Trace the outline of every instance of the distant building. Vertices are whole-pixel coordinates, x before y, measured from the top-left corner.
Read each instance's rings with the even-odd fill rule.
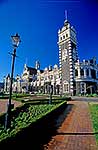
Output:
[[[52,66],[47,67],[49,68],[46,67],[43,71],[41,70],[37,70],[37,79],[36,83],[38,91],[41,93],[41,92],[44,93],[49,94],[50,92],[50,85],[51,87],[54,95],[55,94],[59,94],[60,90],[59,92],[60,88],[60,82],[59,73],[59,69],[57,65],[54,65],[53,69]]]
[[[4,87],[4,83],[0,82],[0,92],[3,92]]]
[[[75,85],[74,94],[84,94],[89,93],[87,94],[97,93],[98,91],[97,92],[98,88],[98,64],[96,64],[96,58],[93,57],[92,59],[88,60],[83,60],[83,62],[79,62],[79,60],[75,65],[75,76],[74,81],[75,79]]]
[[[37,72],[38,71],[34,68],[30,67],[28,67],[25,63],[24,68],[21,78],[21,86],[22,92],[32,92],[33,88],[32,81],[36,78]]]
[[[4,78],[4,92],[7,92],[8,93],[10,89],[10,74],[9,74],[5,77]]]
[[[77,42],[76,32],[73,26],[71,26],[67,19],[64,22],[64,26],[60,29],[58,31],[58,37],[59,57],[59,67],[56,65],[47,67],[43,70],[40,69],[40,65],[39,61],[36,61],[35,68],[29,67],[28,67],[25,63],[23,72],[21,76],[18,76],[14,79],[13,84],[13,92],[36,92],[49,94],[52,88],[52,93],[55,94],[59,94],[63,95],[65,94],[70,95],[87,94],[97,93],[98,91],[98,65],[96,62],[96,58],[94,57],[91,59],[87,60],[83,60],[81,63],[78,57]],[[4,91],[8,93],[10,86],[10,75],[7,75],[5,79],[4,86]]]

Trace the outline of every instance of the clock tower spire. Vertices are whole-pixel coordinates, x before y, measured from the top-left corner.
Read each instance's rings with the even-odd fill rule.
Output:
[[[67,20],[68,16],[67,10],[65,10],[65,20]]]

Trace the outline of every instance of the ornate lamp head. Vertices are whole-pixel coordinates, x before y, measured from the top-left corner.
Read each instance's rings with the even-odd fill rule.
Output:
[[[17,32],[16,35],[12,36],[11,35],[13,45],[14,47],[18,47],[19,43],[21,42],[20,37]]]

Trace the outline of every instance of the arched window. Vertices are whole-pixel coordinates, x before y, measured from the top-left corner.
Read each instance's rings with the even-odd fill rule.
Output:
[[[80,75],[83,76],[84,76],[84,70],[82,68],[80,71]]]
[[[78,76],[78,71],[79,70],[75,69],[75,76]]]
[[[65,39],[65,35],[63,35],[63,39]]]
[[[69,84],[68,83],[64,83],[63,88],[64,88],[64,92],[69,92]]]
[[[89,76],[89,69],[86,70],[86,75]]]
[[[62,40],[62,37],[59,39]]]
[[[96,79],[96,71],[93,69],[91,69],[91,75],[93,79]]]

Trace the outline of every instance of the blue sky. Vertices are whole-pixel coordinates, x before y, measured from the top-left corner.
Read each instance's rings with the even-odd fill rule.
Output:
[[[0,56],[0,81],[2,81],[4,76],[11,72],[11,65],[12,57],[7,53],[13,51],[11,40],[11,36],[18,32],[21,38],[21,42],[17,50],[17,57],[15,61],[14,77],[18,74],[21,75],[23,71],[23,67],[26,62],[28,66],[35,67],[35,61],[39,59],[41,66],[41,70],[50,65],[58,64],[59,60],[58,59],[58,47],[57,43],[58,39],[58,34],[57,36],[58,29],[62,27],[64,22],[65,17],[64,13],[66,9],[68,12],[68,19],[75,28],[77,32],[78,51],[80,59],[88,59],[94,56],[98,57],[98,0],[68,0],[24,0],[26,1],[18,0],[0,0]]]

